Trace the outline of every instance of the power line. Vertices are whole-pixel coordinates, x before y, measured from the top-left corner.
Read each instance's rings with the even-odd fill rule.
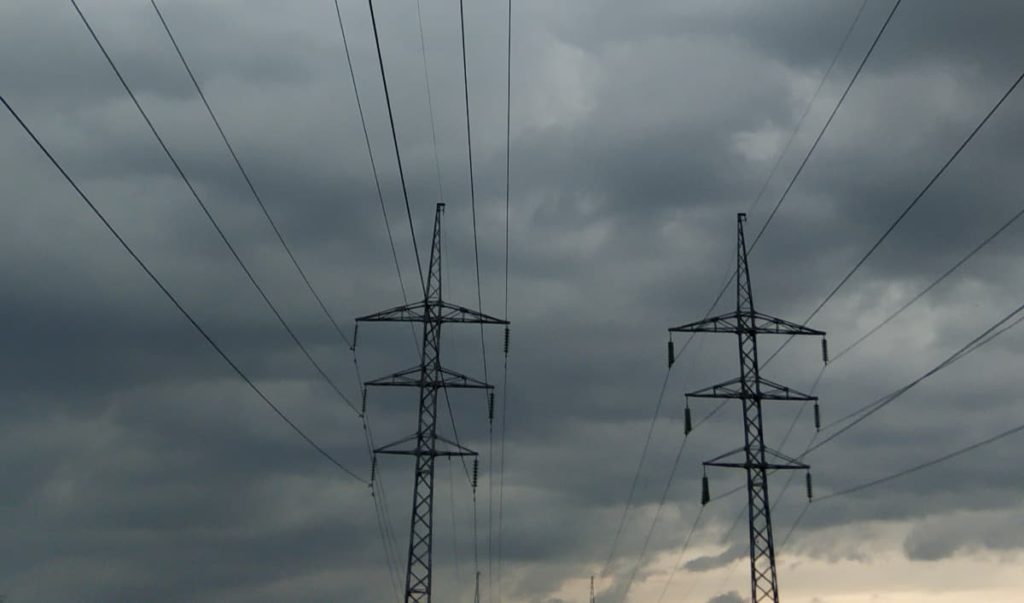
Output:
[[[851,421],[827,437],[807,449],[800,457],[801,458],[827,444],[897,399],[928,378],[952,365],[963,358],[984,346],[1022,321],[1024,317],[1014,320],[1017,315],[1024,311],[1024,303],[1023,303],[937,365],[909,383],[865,406],[841,419],[835,423],[851,419]]]
[[[319,374],[339,397],[359,416],[360,411],[326,372],[315,359],[255,278],[209,210],[191,181],[165,142],[113,60],[75,0],[70,1],[89,33],[159,144],[165,154],[228,250],[265,303],[294,342]]]
[[[898,309],[832,357],[829,364],[834,362],[862,343],[901,314],[951,275],[975,255],[992,242],[1024,215],[1024,208],[1022,208],[981,242],[917,294],[902,305]]]
[[[1003,439],[1024,431],[1024,424],[1020,424],[990,437],[906,469],[891,474],[884,477],[865,482],[818,498],[816,502],[820,502],[834,498],[851,494],[879,485],[904,477],[911,474],[934,466],[978,449],[985,447]]]
[[[663,600],[672,581],[675,575],[682,566],[683,559],[688,549],[693,536],[701,520],[705,506],[702,505],[699,509],[684,540],[683,545],[679,553],[678,558],[672,569],[660,595],[657,602],[659,603]]]
[[[307,274],[300,264],[293,251],[286,241],[276,222],[271,216],[234,148],[227,136],[218,118],[213,110],[192,69],[155,0],[151,0],[151,4],[171,42],[175,51],[187,73],[208,113],[252,195],[299,275],[336,332],[348,346],[352,348],[352,342],[342,329],[311,282]]]
[[[377,194],[398,279],[404,304],[408,304],[408,299],[387,211],[383,196],[380,180],[369,136],[360,94],[356,79],[340,7],[339,0],[334,0],[335,7],[349,73],[351,80],[361,124]]]
[[[176,308],[215,351],[262,401],[303,440],[330,463],[360,483],[368,484],[367,480],[361,477],[343,464],[318,444],[295,423],[268,397],[197,321],[140,257],[80,187],[4,97],[0,95],[0,101],[20,126],[105,227],[121,246]]]
[[[859,21],[866,6],[868,0],[863,0],[861,4],[843,37],[829,64],[810,99],[783,147],[777,156],[775,161],[757,196],[746,212],[752,213],[761,200],[769,185],[809,114],[843,51]]]
[[[394,117],[383,59],[378,29],[373,6],[373,0],[368,0],[370,14],[376,50],[389,120],[392,138],[401,184],[410,233],[420,280],[425,296],[426,294],[426,284],[416,238],[406,182],[400,151]]]
[[[642,566],[650,545],[655,529],[668,498],[682,456],[690,435],[686,433],[678,448],[664,488],[649,529],[645,537],[639,556],[625,588],[622,599],[624,603],[639,570]],[[715,416],[725,405],[727,401],[722,401],[694,426],[694,430]]]
[[[858,66],[839,99],[778,200],[751,243],[749,253],[753,252],[766,230],[790,192],[828,129],[889,24],[897,8],[902,0],[897,0]],[[757,205],[796,135],[810,111],[817,97],[845,47],[865,7],[866,0],[856,14],[822,79],[821,79],[811,100],[792,132],[785,146],[778,156],[773,167],[754,202],[750,207],[750,212]],[[735,277],[735,270],[729,269],[727,277],[715,299],[705,314],[705,318],[711,315]],[[691,334],[691,339],[697,334]]]
[[[860,259],[854,265],[839,282],[817,306],[806,319],[805,323],[814,318],[822,309],[863,265],[918,203],[958,157],[1024,79],[1023,70],[1006,91],[926,184]],[[766,361],[766,365],[784,349],[791,339],[787,339],[780,346]]]
[[[879,41],[886,30],[902,0],[897,0],[890,11],[882,26],[879,30],[853,75],[825,123],[776,204],[751,244],[751,250],[755,247],[791,190],[793,186],[828,129],[871,55],[874,51]]]
[[[507,52],[506,75],[506,123],[505,212],[504,246],[505,250],[504,273],[504,320],[509,321],[509,254],[510,181],[511,97],[512,24],[512,1],[507,1]],[[498,496],[498,523],[497,550],[498,558],[498,603],[502,602],[503,550],[503,500],[505,469],[505,446],[507,431],[508,381],[509,351],[509,333],[506,328],[505,337],[502,387],[501,418],[499,429],[499,473]]]
[[[416,0],[417,17],[421,47],[424,77],[426,90],[427,102],[429,114],[433,147],[433,153],[435,161],[435,168],[438,184],[439,199],[443,204],[445,201],[441,173],[434,111],[428,66],[428,62],[424,30],[422,17],[421,0]]]
[[[475,272],[479,312],[483,312],[478,236],[472,139],[471,118],[468,83],[468,67],[465,28],[464,1],[460,0],[459,5],[460,30],[466,124],[468,169],[470,192]],[[489,428],[488,481],[488,586],[489,600],[494,600],[494,543],[495,535],[493,523],[495,511],[494,488],[494,453],[493,420],[492,415]],[[484,381],[488,381],[488,369],[486,343],[483,325],[480,324],[480,336]]]

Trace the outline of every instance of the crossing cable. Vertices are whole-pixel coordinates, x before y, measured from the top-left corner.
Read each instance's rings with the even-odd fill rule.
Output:
[[[89,33],[159,144],[165,154],[228,250],[265,303],[294,342],[318,373],[357,416],[361,414],[359,410],[315,359],[255,278],[207,207],[205,203],[149,117],[103,44],[75,0],[70,1]]]
[[[397,277],[404,305],[409,302],[386,206],[372,145],[370,139],[360,92],[355,74],[343,18],[338,0],[334,0],[334,5],[346,62],[352,86],[371,170]],[[399,564],[398,545],[394,530],[382,476],[376,476],[380,488],[372,490],[375,495],[379,493],[381,510],[383,518],[386,537],[389,541],[392,554]],[[351,349],[356,373],[361,383],[356,342],[353,337]],[[363,426],[367,431],[371,443],[369,454],[373,458],[372,434],[367,419]],[[415,332],[410,324],[415,348],[416,339]],[[396,575],[400,573],[400,569],[395,569]],[[400,577],[396,577],[397,582],[401,582]]]
[[[832,111],[807,153],[774,207],[751,244],[751,250],[755,247],[765,231],[772,221],[780,207],[787,197],[793,186],[801,174],[809,159],[817,147],[862,71],[865,65],[877,46],[879,41],[886,30],[902,0],[896,0],[886,19],[871,44]]]
[[[898,309],[832,357],[829,364],[834,362],[859,345],[893,320],[937,286],[984,248],[992,242],[1024,215],[1024,206],[1022,208],[965,255],[922,290],[902,305]]]
[[[504,267],[504,320],[509,321],[509,229],[510,207],[510,171],[511,75],[512,39],[512,1],[507,1],[507,51],[506,74],[506,123],[505,212],[504,246],[505,250]],[[508,380],[509,354],[508,327],[506,327],[506,339],[504,349],[501,410],[501,420],[499,428],[498,534],[497,539],[498,571],[498,603],[503,600],[502,589],[503,565],[503,500],[505,469],[505,445],[507,433]]]
[[[805,107],[796,125],[792,130],[785,144],[777,156],[768,176],[765,180],[754,201],[748,209],[748,213],[752,213],[760,202],[782,161],[787,154],[793,142],[814,105],[858,23],[867,4],[867,0],[863,0],[854,17],[847,29],[840,43],[809,101]],[[761,230],[767,228],[767,221]]]
[[[394,117],[383,59],[378,29],[372,0],[367,0],[370,13],[375,45],[388,114],[392,138],[405,206],[409,228],[422,290],[426,296],[426,285],[416,237],[403,165],[401,157]]]
[[[199,323],[134,250],[58,161],[4,97],[0,95],[0,101],[19,125],[62,176],[121,246],[191,325],[243,381],[268,407],[314,450],[333,465],[360,483],[366,484],[369,482],[344,465],[308,435],[281,410],[226,352]]]
[[[334,0],[339,27],[349,73],[351,80],[361,124],[377,194],[398,279],[404,304],[408,306],[408,298],[395,245],[389,218],[383,196],[382,189],[374,155],[368,132],[366,121],[359,90],[355,75],[346,33],[340,8],[339,0]]]
[[[829,494],[816,499],[816,503],[842,496],[851,494],[892,481],[931,467],[987,446],[1006,438],[1024,431],[1024,424],[1020,424],[997,434],[927,461],[900,471]]]
[[[683,558],[688,547],[691,538],[699,523],[700,517],[705,507],[703,504],[700,510],[684,541],[684,546],[665,583],[656,603],[661,603],[665,597],[674,577],[683,566]],[[723,536],[723,542],[727,542],[737,527],[746,509],[746,505],[742,505],[734,519],[731,523],[729,528]],[[680,599],[687,600],[689,593],[695,588],[692,582],[690,587],[685,595]]]
[[[479,312],[483,313],[477,220],[471,122],[468,82],[468,68],[465,25],[464,0],[459,0],[460,30],[466,124],[468,169],[470,192],[475,272]],[[494,541],[495,537],[494,524],[495,507],[494,492],[494,441],[493,419],[489,422],[488,487],[488,591],[490,600],[494,600]],[[488,368],[486,342],[483,324],[480,324],[480,336],[484,381],[488,382]]]
[[[822,128],[773,210],[769,218],[760,229],[751,246],[751,251],[765,231],[773,217],[793,186],[839,109],[892,18],[892,14],[895,10],[895,5],[868,50],[825,124]],[[793,130],[750,208],[756,207],[774,176],[784,156],[808,115],[823,86],[837,62],[862,14],[867,0],[861,5],[838,47],[815,92]],[[634,496],[641,468],[644,464],[656,421],[660,411],[671,371],[671,367],[666,373],[641,455],[637,471],[634,477],[627,503],[613,540],[612,549],[602,571],[602,575],[606,575],[612,559]],[[735,269],[727,273],[726,277],[715,298],[704,314],[704,319],[709,317],[722,299],[735,277]],[[686,339],[680,349],[680,356],[687,349],[697,334],[692,332]],[[897,6],[903,0],[897,0]]]
[[[684,541],[676,562],[673,567],[658,599],[658,603],[663,600],[672,581],[675,575],[682,566],[685,554],[689,548],[693,536],[702,518],[705,507],[702,505],[698,511]]]
[[[160,22],[209,115],[253,197],[288,257],[320,308],[342,340],[352,349],[354,344],[344,332],[328,308],[301,265],[292,249],[285,239],[276,222],[271,216],[249,175],[210,104],[192,69],[155,0],[149,0]],[[356,363],[355,368],[358,381],[362,381]]]
[[[833,424],[848,420],[849,422],[828,436],[810,447],[801,455],[799,459],[829,443],[897,399],[922,382],[937,373],[947,368],[992,341],[1024,320],[1024,316],[1016,318],[1019,313],[1024,312],[1024,303],[1023,303],[937,365],[909,383],[840,419]]]
[[[926,194],[988,122],[991,118],[1016,89],[1024,78],[1023,70],[1005,92],[970,133],[961,143],[935,174],[889,226],[882,235],[854,265],[839,282],[817,306],[805,320],[803,325],[815,317],[822,309],[863,265]],[[765,362],[766,365],[779,354],[788,344],[792,339],[791,335],[780,346]]]
[[[652,417],[649,423],[637,468],[634,473],[627,500],[614,535],[612,545],[601,572],[601,576],[606,576],[613,560],[629,513],[633,505],[640,477],[650,446],[667,390],[669,380],[673,366],[669,366],[666,370]],[[684,342],[677,355],[682,356],[693,341],[695,333],[691,333]],[[724,293],[724,288],[713,305],[705,314],[705,319],[709,316],[713,308]]]
[[[416,0],[417,17],[423,63],[423,68],[426,91],[428,109],[430,118],[431,131],[439,196],[440,201],[444,203],[445,199],[442,180],[436,130],[435,116],[433,107],[426,46],[422,15],[421,0]]]
[[[1019,433],[1024,432],[1024,423],[1023,423],[997,434],[903,470],[822,496],[812,501],[815,505],[824,501],[852,494],[899,479],[906,476],[940,464],[982,448]],[[783,546],[793,532],[800,523],[812,503],[808,503],[798,516],[783,542]]]
[[[685,434],[678,448],[665,486],[650,527],[645,537],[641,552],[628,580],[621,600],[625,602],[639,570],[643,565],[656,527],[668,498],[674,478],[677,472],[679,464],[689,438],[689,434]],[[703,418],[694,425],[694,429],[698,428],[705,422],[711,419],[724,407],[728,400],[723,400]],[[687,538],[684,545],[684,551],[692,532]]]
[[[896,9],[902,0],[898,0],[895,4],[854,73],[836,104],[805,155],[770,214],[751,243],[748,253],[752,253],[780,207],[787,197],[835,117],[889,24]],[[863,13],[867,0],[864,0],[852,20],[811,98],[790,134],[786,143],[777,156],[773,166],[754,200],[747,210],[749,214],[756,208],[809,114],[850,38]],[[735,267],[727,272],[727,276],[714,300],[705,313],[704,320],[710,316],[727,291],[736,275]],[[690,333],[682,348],[684,349],[698,333]]]

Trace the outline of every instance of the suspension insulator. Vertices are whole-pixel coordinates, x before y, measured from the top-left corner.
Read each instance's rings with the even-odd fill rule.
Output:
[[[814,420],[816,432],[821,430],[821,416],[819,403],[815,401],[814,408]]]
[[[473,469],[472,476],[472,488],[474,491],[477,489],[479,473],[479,463],[478,459],[474,459]]]
[[[363,386],[362,391],[362,406],[361,411],[364,416],[366,414],[367,404],[367,388]]]
[[[705,473],[702,477],[702,493],[701,502],[702,506],[707,505],[710,501],[710,495],[709,482],[708,478]]]
[[[353,351],[355,351],[357,343],[358,335],[358,331],[359,323],[355,323],[354,327],[353,334],[351,349]]]
[[[822,345],[822,353],[823,363],[827,365],[829,363],[829,359],[827,339],[824,337],[821,341]]]
[[[674,365],[675,359],[675,352],[674,341],[669,340],[668,345],[668,367],[670,368]]]
[[[504,351],[504,355],[507,356],[509,352],[510,336],[510,329],[506,326],[504,330],[504,345],[503,347]]]
[[[809,471],[806,474],[806,481],[807,497],[809,501],[813,499],[812,477]]]
[[[377,458],[375,454],[372,459],[371,466],[371,475],[370,480],[371,486],[375,481],[376,474],[377,468]]]
[[[693,430],[692,417],[691,410],[688,404],[688,399],[687,404],[684,410],[684,435],[689,435]]]
[[[495,396],[493,392],[490,392],[488,398],[488,417],[490,422],[493,422],[494,418],[495,410]]]

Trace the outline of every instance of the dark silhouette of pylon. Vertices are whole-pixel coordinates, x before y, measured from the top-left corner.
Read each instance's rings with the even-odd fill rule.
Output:
[[[432,588],[432,524],[434,500],[434,467],[436,457],[476,456],[476,452],[437,434],[437,413],[439,392],[452,388],[478,388],[492,390],[493,386],[443,367],[440,360],[441,328],[446,323],[508,325],[507,321],[443,301],[441,271],[441,241],[444,204],[439,202],[436,208],[433,235],[423,301],[396,307],[374,314],[357,318],[357,322],[414,322],[423,324],[423,336],[420,365],[366,382],[367,386],[397,386],[419,388],[418,428],[414,434],[377,449],[375,453],[414,456],[416,460],[405,592],[405,603],[430,603]]]
[[[809,471],[808,465],[765,446],[762,415],[762,400],[817,401],[816,397],[805,394],[763,378],[760,373],[756,336],[766,334],[826,336],[823,332],[757,312],[754,306],[743,225],[747,214],[739,213],[737,220],[737,269],[736,273],[737,301],[736,311],[668,329],[671,332],[735,333],[738,341],[740,368],[740,377],[690,393],[686,397],[707,398],[733,398],[742,400],[744,424],[744,446],[705,462],[703,466],[742,468],[746,471],[748,499],[752,603],[778,603],[779,598],[768,484],[768,471],[801,469]],[[702,505],[710,501],[710,495],[705,468],[702,484]],[[674,361],[673,347],[670,340],[670,363]],[[811,497],[810,476],[808,472],[808,497]],[[728,461],[733,456],[741,456],[741,460]],[[826,348],[823,342],[823,356]]]

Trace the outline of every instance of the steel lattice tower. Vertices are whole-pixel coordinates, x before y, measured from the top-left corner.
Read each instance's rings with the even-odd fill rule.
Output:
[[[357,322],[415,322],[424,325],[420,365],[367,382],[366,386],[403,386],[419,388],[418,427],[414,434],[377,449],[375,453],[414,456],[416,460],[405,592],[405,603],[430,603],[432,589],[432,524],[434,500],[434,474],[435,458],[442,456],[475,456],[476,452],[437,434],[438,395],[443,389],[454,388],[494,389],[491,385],[443,367],[440,361],[442,324],[451,323],[508,325],[506,321],[443,301],[441,271],[441,226],[445,204],[439,203],[436,208],[431,248],[423,301],[396,307],[374,314],[357,318]]]
[[[813,335],[824,337],[825,333],[757,312],[754,306],[743,225],[747,214],[739,213],[737,220],[737,263],[736,280],[737,302],[736,311],[669,329],[670,332],[735,333],[738,341],[740,377],[687,394],[690,398],[734,398],[742,401],[744,425],[744,446],[705,462],[704,466],[739,468],[746,470],[748,501],[752,603],[778,603],[779,599],[767,472],[777,470],[809,469],[809,465],[765,447],[762,414],[762,400],[813,401],[817,399],[761,377],[758,357],[757,336],[762,334]],[[706,504],[710,499],[706,474],[703,481],[702,503]],[[741,454],[741,460],[731,461],[727,459]],[[810,495],[810,482],[808,476],[808,495]]]

